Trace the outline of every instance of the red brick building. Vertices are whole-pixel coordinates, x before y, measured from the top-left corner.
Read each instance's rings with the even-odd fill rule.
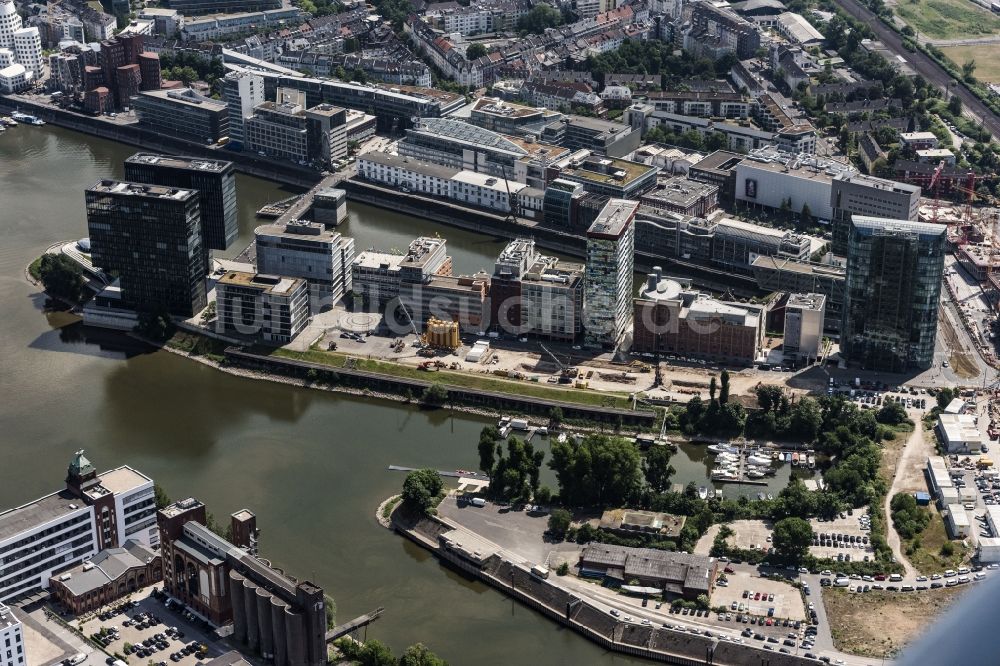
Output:
[[[49,582],[50,593],[75,616],[98,609],[146,586],[162,580],[162,565],[160,555],[135,541],[127,541],[123,547],[105,549],[87,561],[52,577]]]
[[[634,302],[633,323],[633,351],[644,353],[670,354],[735,365],[751,365],[761,351],[765,329],[763,307],[751,304],[735,304],[716,300],[698,292],[688,291],[678,282],[663,278],[657,274],[649,276],[649,280]]]

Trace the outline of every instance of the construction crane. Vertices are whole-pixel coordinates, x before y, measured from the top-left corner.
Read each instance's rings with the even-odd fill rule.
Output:
[[[418,330],[411,316],[406,307],[404,302],[400,298],[399,302],[401,310],[405,314],[413,332],[417,339],[418,345],[420,342],[420,335]]]
[[[576,368],[568,366],[558,359],[559,358],[543,344],[539,343],[540,348],[553,360],[560,372],[559,383],[570,383],[575,379],[577,372]]]
[[[517,202],[511,193],[505,167],[502,163],[500,166],[502,174],[508,197],[509,211],[508,215],[504,220],[508,222],[516,222],[517,218]]]
[[[945,166],[945,160],[942,159],[934,171],[929,181],[928,189],[932,191],[933,200],[932,207],[932,220],[934,224],[938,223],[939,217],[939,211],[940,201],[938,189],[942,172]]]

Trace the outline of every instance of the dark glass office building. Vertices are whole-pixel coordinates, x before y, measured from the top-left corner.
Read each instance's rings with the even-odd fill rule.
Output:
[[[199,198],[197,191],[105,179],[98,182],[85,192],[93,264],[119,277],[124,305],[142,312],[158,312],[165,310],[176,316],[191,317],[207,305]]]
[[[126,181],[197,190],[200,198],[203,245],[206,251],[228,249],[236,239],[239,231],[236,194],[235,171],[233,164],[227,161],[171,156],[143,153],[137,153],[126,160],[124,174]]]
[[[841,353],[848,361],[868,370],[897,373],[913,369],[928,369],[933,363],[945,248],[945,225],[940,225],[854,215],[851,222],[841,336]]]

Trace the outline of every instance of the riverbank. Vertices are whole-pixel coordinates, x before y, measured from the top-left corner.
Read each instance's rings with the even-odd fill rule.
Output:
[[[768,663],[772,666],[796,666],[816,663],[812,659],[760,649],[753,645],[742,644],[665,627],[628,622],[611,615],[604,604],[579,595],[560,584],[558,576],[542,578],[531,571],[532,563],[512,556],[495,544],[445,518],[420,515],[399,502],[390,514],[392,527],[396,532],[433,554],[444,564],[505,594],[562,626],[570,629],[607,650],[660,662],[689,666],[712,664],[716,666],[743,666],[747,664]]]
[[[0,96],[0,109],[7,113],[18,110],[31,114],[53,125],[101,138],[138,147],[148,151],[230,161],[238,171],[253,176],[266,179],[297,188],[309,189],[321,181],[322,175],[313,169],[286,162],[271,161],[254,154],[229,150],[222,146],[192,142],[174,137],[167,137],[141,128],[135,123],[129,123],[101,116],[95,117],[63,109],[32,96],[18,95]]]

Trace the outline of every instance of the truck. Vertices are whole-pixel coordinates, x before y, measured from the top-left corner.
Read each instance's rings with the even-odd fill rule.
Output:
[[[549,570],[547,567],[540,565],[533,565],[531,569],[531,574],[536,577],[542,579],[547,579],[549,575]]]

